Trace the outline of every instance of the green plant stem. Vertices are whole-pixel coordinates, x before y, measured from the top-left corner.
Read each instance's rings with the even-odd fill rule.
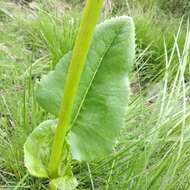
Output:
[[[94,31],[102,10],[104,0],[87,0],[82,19],[79,31],[74,48],[70,66],[69,67],[68,73],[65,86],[63,98],[60,111],[59,118],[54,140],[51,154],[49,164],[49,173],[51,178],[56,178],[58,175],[58,171],[59,165],[61,158],[62,153],[63,155],[62,149],[65,139],[67,133],[70,128],[70,124],[72,112],[77,92],[81,76],[85,63],[89,49],[93,36]]]

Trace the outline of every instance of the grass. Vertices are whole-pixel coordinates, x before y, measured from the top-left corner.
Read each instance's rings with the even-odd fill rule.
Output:
[[[140,52],[145,49],[147,49],[146,53],[143,58],[141,62],[137,66],[141,68],[140,72],[143,83],[154,81],[158,82],[163,78],[165,71],[165,54],[164,43],[166,43],[169,52],[171,52],[172,47],[180,25],[180,31],[178,39],[179,51],[182,51],[184,42],[186,37],[185,30],[186,32],[186,27],[185,27],[188,22],[185,18],[179,17],[177,18],[166,15],[159,9],[155,1],[151,1],[152,3],[148,4],[149,1],[143,1],[143,5],[137,4],[138,9],[134,4],[129,4],[129,12],[134,18],[136,26],[136,34],[138,49]],[[171,73],[171,80],[173,80],[176,72],[177,72],[177,67],[178,61],[176,56],[175,60],[171,66],[171,70],[173,70],[173,73]],[[186,74],[189,75],[189,70],[186,70]],[[182,26],[181,24],[182,21]]]
[[[34,19],[30,20],[24,19],[26,20],[21,20],[21,23],[23,23],[23,30],[27,33],[25,41],[29,48],[30,48],[39,56],[38,54],[40,54],[39,49],[45,52],[44,54],[49,56],[50,62],[51,60],[53,67],[59,61],[62,56],[73,48],[73,45],[78,27],[78,20],[73,19],[73,15],[66,14],[63,16],[56,16],[55,14],[46,12],[46,11],[39,10],[39,12],[38,13],[33,15]]]
[[[164,56],[165,52],[163,43],[166,43],[169,52],[171,51],[175,37],[177,34],[180,24],[180,34],[178,38],[178,42],[180,51],[182,50],[186,35],[185,33],[187,21],[186,16],[182,17],[182,15],[177,17],[173,16],[168,10],[168,14],[166,14],[166,9],[160,7],[165,4],[164,2],[148,0],[143,1],[139,0],[131,1],[123,0],[119,1],[111,0],[113,1],[108,1],[112,7],[106,6],[109,9],[105,11],[108,18],[114,15],[119,15],[126,14],[131,16],[134,18],[136,29],[137,49],[137,53],[141,54],[146,49],[146,55],[144,52],[143,56],[136,66],[141,76],[141,84],[145,85],[150,82],[156,82],[160,81],[163,77],[165,72],[165,60]],[[175,60],[171,66],[173,71],[173,75],[171,72],[171,80],[173,80],[175,75],[177,71],[177,67],[178,61],[176,56]],[[189,74],[189,70],[187,69],[185,74],[188,78]],[[181,26],[182,20],[183,22]]]
[[[129,10],[134,17],[137,30],[138,53],[136,60],[136,67],[133,73],[131,98],[126,119],[126,128],[123,129],[113,154],[108,158],[87,164],[73,162],[74,172],[79,182],[79,189],[83,190],[88,189],[123,190],[128,189],[175,190],[185,190],[190,188],[190,158],[190,143],[189,139],[190,123],[190,102],[189,65],[190,39],[189,26],[184,17],[180,27],[181,18],[171,18],[171,14],[152,12],[159,5],[151,5],[151,9],[146,10],[147,5],[144,1],[135,8],[130,4],[119,4],[115,6],[113,14],[121,14]],[[27,136],[41,121],[53,117],[46,113],[37,105],[35,97],[35,85],[42,75],[51,69],[65,52],[71,50],[77,29],[80,12],[79,4],[74,5],[67,1],[69,7],[75,6],[75,13],[68,10],[66,14],[57,14],[52,7],[44,7],[40,4],[40,10],[32,11],[28,9],[20,9],[13,4],[4,3],[3,11],[0,11],[0,27],[1,34],[0,39],[0,136],[0,189],[29,189],[34,190],[47,189],[47,181],[31,177],[27,172],[23,164],[23,144]],[[36,19],[28,19],[28,14]]]

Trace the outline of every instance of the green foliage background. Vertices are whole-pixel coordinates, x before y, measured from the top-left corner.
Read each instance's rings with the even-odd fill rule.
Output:
[[[189,45],[189,24],[190,6],[188,0],[111,0],[111,5],[104,9],[101,20],[120,15],[131,15],[134,19],[136,27],[136,62],[131,77],[131,93],[128,111],[125,121],[126,126],[123,130],[112,155],[105,159],[96,161],[88,164],[72,161],[74,173],[79,182],[79,189],[83,190],[96,189],[114,190],[119,189],[124,190],[128,189],[157,190],[190,190],[190,139],[190,90],[189,77],[190,67],[189,54],[190,50]],[[41,109],[37,103],[35,90],[36,85],[43,75],[53,69],[58,61],[64,54],[72,49],[78,27],[84,1],[66,0],[36,0],[34,4],[17,5],[10,0],[0,0],[0,121],[0,188],[5,189],[23,190],[27,189],[36,190],[47,189],[47,181],[37,179],[27,174],[23,162],[23,145],[27,137],[42,120],[54,119],[54,116]]]

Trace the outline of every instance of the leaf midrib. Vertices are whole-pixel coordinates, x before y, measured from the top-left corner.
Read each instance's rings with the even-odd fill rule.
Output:
[[[86,97],[91,87],[97,73],[102,64],[101,64],[103,61],[106,55],[109,51],[113,44],[117,38],[119,34],[121,31],[118,32],[117,31],[115,36],[108,47],[103,55],[100,59],[99,64],[98,64],[93,76],[85,92],[81,102],[79,106],[79,108],[71,124],[71,128],[72,128],[79,115],[84,102],[85,102]]]

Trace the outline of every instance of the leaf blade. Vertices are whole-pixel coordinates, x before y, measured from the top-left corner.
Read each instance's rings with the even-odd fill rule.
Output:
[[[114,145],[115,136],[119,136],[120,128],[124,126],[124,120],[127,109],[127,96],[129,92],[128,74],[130,70],[130,65],[134,59],[132,51],[126,51],[125,48],[135,49],[133,31],[130,32],[132,40],[129,43],[127,36],[129,32],[128,25],[131,25],[131,30],[133,30],[132,22],[124,16],[119,18],[113,19],[104,23],[99,26],[98,31],[95,35],[94,40],[94,44],[92,44],[89,54],[86,67],[84,71],[79,93],[86,95],[81,102],[80,100],[82,96],[78,95],[78,101],[83,103],[79,106],[80,110],[78,112],[78,119],[76,116],[73,122],[73,127],[69,135],[69,139],[71,146],[71,148],[74,158],[78,160],[92,160],[96,158],[104,156],[111,152]],[[83,79],[88,77],[94,79],[90,81],[90,87],[87,92],[83,93],[83,86],[87,87],[88,81]],[[105,44],[100,46],[105,48],[102,50],[96,46],[102,42]],[[132,52],[131,59],[128,52]],[[92,75],[88,74],[91,68]],[[98,53],[98,59],[95,58]],[[99,51],[99,53],[95,52]]]
[[[42,178],[48,178],[48,173],[47,168],[48,160],[50,153],[50,148],[52,143],[53,137],[53,135],[55,131],[56,125],[55,126],[56,122],[55,120],[48,120],[44,122],[43,122],[37,127],[34,130],[28,137],[24,145],[24,162],[26,167],[31,175]]]
[[[75,177],[71,176],[63,176],[65,177],[60,177],[52,180],[50,181],[50,185],[51,189],[60,190],[75,190],[78,185],[78,183]]]
[[[85,68],[83,72],[77,96],[73,110],[72,123],[71,122],[72,128],[68,136],[68,141],[70,142],[72,153],[75,159],[80,160],[92,160],[98,157],[104,156],[111,152],[116,138],[119,134],[120,128],[124,126],[124,121],[127,108],[127,98],[129,91],[128,75],[131,69],[134,60],[135,50],[135,45],[134,26],[131,18],[124,16],[122,17],[115,18],[101,24],[97,27],[91,47],[88,56]],[[40,105],[53,114],[57,115],[59,111],[59,107],[63,94],[64,85],[71,53],[69,53],[58,63],[54,71],[49,74],[46,78],[42,79],[37,95]]]

